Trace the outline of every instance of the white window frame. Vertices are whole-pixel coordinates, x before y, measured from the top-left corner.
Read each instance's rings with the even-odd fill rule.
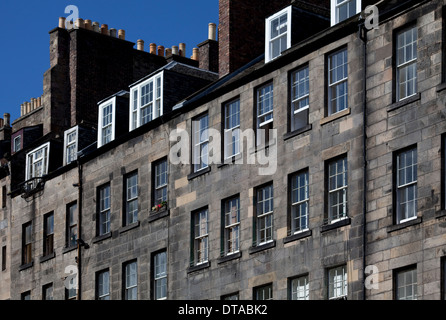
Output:
[[[271,282],[270,284],[268,284],[261,286],[255,288],[255,300],[273,300],[273,286]]]
[[[224,138],[224,159],[230,159],[235,156],[241,153],[240,130],[240,100],[241,99],[237,98],[224,104],[223,108]],[[239,120],[234,126],[231,120],[235,118]],[[234,114],[234,108],[239,108]]]
[[[22,148],[22,135],[19,135],[15,137],[13,143],[13,152],[15,153],[21,150]],[[19,145],[18,149],[17,146],[17,145]],[[19,141],[18,143],[16,142]]]
[[[125,300],[138,300],[138,265],[136,259],[135,261],[131,261],[127,263],[124,265],[125,279],[125,297],[124,295]],[[128,294],[131,290],[133,292],[134,288],[136,292],[135,296],[132,296],[132,299],[130,299]],[[134,266],[134,272],[131,271],[133,271],[131,267],[133,264]],[[134,281],[132,281],[134,276]]]
[[[307,65],[292,72],[291,77],[291,113],[290,126],[291,132],[304,128],[305,126],[309,124],[309,99],[310,93],[309,66]],[[304,112],[306,112],[306,125],[301,127],[295,127],[295,117]],[[304,87],[304,91],[301,95],[300,89],[302,85]],[[302,78],[299,77],[302,72],[306,75]]]
[[[167,259],[168,259],[166,250],[156,253],[154,259],[154,295],[155,300],[167,300],[167,264],[168,266]],[[159,258],[164,257],[164,261]]]
[[[334,300],[342,298],[347,297],[348,291],[348,279],[347,266],[343,265],[328,270],[328,296],[329,300]]]
[[[397,156],[397,162],[396,166],[397,170],[396,175],[396,184],[397,188],[396,192],[397,206],[396,210],[397,216],[397,223],[400,224],[412,220],[417,219],[417,208],[418,200],[417,202],[418,194],[417,185],[418,161],[418,157],[417,148],[415,147],[410,149],[399,152]],[[414,193],[415,193],[413,201],[413,212],[405,212],[405,218],[402,218],[402,212],[401,193],[408,191],[411,187],[415,188]],[[417,158],[417,161],[414,163],[412,162],[409,167],[406,162],[405,167],[401,168],[400,165],[400,156],[405,155],[410,152],[413,152]],[[411,169],[413,179],[409,181],[405,173],[407,169]],[[404,171],[404,183],[400,184],[401,172]],[[406,201],[405,204],[409,203],[409,201]],[[413,153],[412,155],[412,161],[413,159]]]
[[[282,52],[286,50],[291,47],[291,37],[292,15],[292,6],[289,6],[271,16],[266,18],[265,25],[266,28],[265,33],[266,37],[265,38],[265,63],[269,62],[280,56],[281,56]],[[287,30],[283,33],[271,40],[271,26],[272,22],[278,19],[284,15],[287,15]],[[273,57],[271,45],[273,41],[278,39],[284,35],[285,33],[286,39],[286,48],[282,49],[279,55]]]
[[[99,105],[98,120],[98,136],[97,140],[98,148],[99,148],[108,143],[109,143],[115,139],[115,134],[116,112],[116,97],[114,97],[104,102]],[[105,143],[103,141],[103,129],[105,128],[103,123],[104,109],[111,105],[112,107],[112,117],[111,124],[108,124],[108,126],[111,126],[111,134],[110,141],[109,141]]]
[[[339,21],[338,10],[339,7],[353,0],[345,0],[338,4],[336,0],[331,0],[331,26],[333,26],[345,20]],[[359,13],[362,11],[362,1],[360,0],[356,0],[356,10],[355,14],[350,15],[346,20]]]
[[[28,153],[27,152],[26,161],[26,181],[31,179],[32,178],[40,178],[48,174],[49,159],[50,147],[50,143],[48,142],[37,148]],[[30,173],[30,164],[34,165],[36,163],[41,160],[43,161],[42,166],[43,166],[42,171],[42,176],[35,176],[34,169],[32,173],[31,171]],[[34,159],[34,155],[41,150],[44,151],[42,157],[37,159]],[[29,157],[33,157],[32,161]],[[45,148],[46,150],[46,155],[45,152]]]
[[[257,188],[256,193],[257,197],[256,202],[256,238],[257,246],[263,245],[274,241],[274,187],[272,182],[270,184]],[[266,188],[270,188],[270,193],[269,198],[265,198],[265,192]],[[266,202],[270,202],[270,210],[266,212],[265,205]],[[265,220],[265,228],[263,229],[260,228],[260,221]],[[269,238],[267,235],[267,231],[269,230],[271,234]],[[263,231],[265,234],[264,238],[260,238]],[[262,194],[262,199],[261,201],[259,195],[260,191]],[[268,219],[270,219],[270,224],[267,224]]]
[[[130,90],[130,111],[129,124],[130,132],[141,126],[163,115],[163,104],[164,96],[163,91],[164,75],[164,71],[163,71],[134,86]],[[146,105],[141,105],[142,98],[141,91],[142,93],[142,88],[152,83],[152,97]],[[152,119],[142,124],[141,112],[145,107],[151,108]]]
[[[329,162],[327,170],[328,177],[327,181],[328,185],[328,223],[332,224],[344,219],[348,219],[348,165],[347,156],[345,156],[340,158],[334,159]],[[345,176],[345,180],[342,185],[338,186],[338,185],[333,189],[331,188],[330,181],[331,178],[335,178],[336,180],[339,175]],[[331,200],[331,194],[336,194],[340,193],[340,192],[344,194],[343,200],[340,202],[336,202],[334,205]],[[344,171],[338,173],[337,167],[337,163],[342,160],[345,165]],[[334,215],[334,208],[341,206],[344,208],[344,212],[336,215]],[[334,163],[336,166],[336,172],[332,174],[330,168]]]
[[[291,234],[297,234],[309,230],[309,170],[305,170],[300,172],[293,174],[291,178]],[[304,187],[304,196],[302,199],[300,196],[300,191]],[[305,177],[305,181],[303,185],[300,184],[301,178],[303,176]],[[306,206],[305,213],[301,212],[301,207]],[[305,219],[307,225],[302,225],[302,219]],[[294,214],[294,208],[299,211],[297,215]],[[294,196],[297,190],[297,200]]]
[[[67,165],[74,161],[78,160],[77,159],[78,146],[79,134],[78,126],[77,126],[65,131],[64,136],[64,165]],[[70,154],[69,155],[68,148],[72,146],[75,145],[75,158],[70,161],[69,160],[68,158]],[[68,141],[68,137],[75,132],[75,137],[74,141],[70,142]]]
[[[192,143],[193,171],[198,172],[205,169],[209,167],[209,115],[210,114],[206,113],[196,118],[192,122]],[[207,127],[201,127],[201,120],[207,117]]]
[[[309,300],[309,277],[308,275],[304,275],[291,279],[290,282],[290,299],[293,300]]]
[[[194,231],[194,265],[200,265],[208,262],[209,256],[209,214],[208,207],[195,212],[194,215],[193,225]]]
[[[417,43],[418,39],[418,30],[417,26],[413,26],[400,31],[396,37],[396,89],[397,101],[401,101],[408,98],[412,97],[418,93],[418,78],[417,71],[418,47]],[[406,74],[406,81],[404,82],[406,94],[405,96],[401,96],[402,92],[401,91],[401,73],[409,70],[410,67],[414,67],[414,74],[412,79],[408,79]],[[413,47],[412,48],[412,54],[415,53],[411,59],[406,60],[405,54],[400,64],[400,49],[403,49],[404,54],[406,51],[405,48],[409,46]],[[406,43],[405,39],[405,35],[411,31],[413,37],[415,31],[416,40],[409,43]],[[404,42],[402,48],[399,47],[399,42],[400,36],[404,36]],[[408,87],[413,80],[412,94],[407,94]]]
[[[155,174],[154,178],[154,204],[155,206],[160,204],[164,201],[168,201],[168,187],[169,167],[167,158],[163,158],[165,159],[158,160],[154,165]],[[164,165],[165,163],[166,169],[165,171],[160,171],[162,165]],[[165,175],[165,179],[164,183],[159,183],[164,175]],[[164,189],[165,191],[165,198],[161,198],[158,194],[164,194]]]
[[[137,170],[134,172],[129,174],[125,176],[126,203],[125,206],[125,225],[129,225],[138,221],[138,197],[139,189],[138,185],[139,179]],[[130,205],[136,205],[136,209],[130,212]],[[130,185],[130,181],[131,183],[133,178],[136,180],[135,185]]]
[[[97,273],[97,282],[98,280],[97,287],[98,292],[97,295],[97,299],[100,300],[110,300],[110,270],[105,270]]]
[[[328,116],[338,113],[349,108],[349,88],[348,79],[349,75],[348,64],[349,63],[348,56],[348,47],[343,48],[338,50],[328,55],[327,59],[328,73],[327,71],[328,80],[327,78],[328,88],[328,105],[327,103],[328,108],[327,112]],[[340,66],[336,64],[336,66],[332,67],[332,57],[339,55],[340,54],[346,55],[347,61],[342,63],[342,67],[347,67],[346,75],[342,79],[338,79],[331,83],[332,73],[337,73],[337,70]],[[341,95],[333,95],[332,91],[338,87],[344,84],[346,85],[346,92],[344,92],[345,98],[345,107],[338,110],[337,105],[336,101],[336,110],[333,110],[333,101],[338,100]]]
[[[98,224],[99,222],[98,229],[98,236],[103,235],[111,232],[111,186],[109,183],[99,187],[98,193],[99,201]],[[108,195],[102,192],[108,188]],[[106,203],[106,199],[108,199],[107,201]]]
[[[395,287],[396,292],[395,293],[395,298],[398,300],[417,300],[418,293],[418,289],[417,268],[413,266],[413,268],[401,270],[396,272]],[[407,295],[407,288],[411,288],[412,295]],[[399,293],[402,288],[405,294],[402,298]],[[412,278],[412,282],[408,282],[408,274]]]
[[[240,196],[235,196],[224,201],[223,209],[224,229],[224,256],[226,256],[240,252]],[[236,206],[233,206],[233,202],[235,201]],[[232,206],[230,207],[227,205],[232,205]],[[233,211],[235,207],[235,212]]]

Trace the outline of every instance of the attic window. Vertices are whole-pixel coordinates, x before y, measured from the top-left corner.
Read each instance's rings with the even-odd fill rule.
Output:
[[[268,62],[280,56],[282,52],[289,48],[291,45],[291,5],[270,17],[266,19],[266,32],[265,55],[265,62]]]
[[[332,26],[349,18],[357,14],[361,11],[361,0],[331,0],[331,24]]]
[[[98,147],[101,147],[106,144],[114,140],[115,136],[115,123],[116,97],[106,101],[99,105],[98,126]]]
[[[13,143],[13,151],[14,153],[20,151],[22,147],[21,146],[21,135],[19,135],[15,137]]]
[[[33,178],[38,178],[42,177],[48,173],[49,155],[50,144],[48,142],[42,146],[34,150],[27,154],[26,161],[26,180],[29,180]]]
[[[146,80],[131,88],[130,113],[130,131],[131,131],[163,115],[163,73],[160,73]]]
[[[64,139],[64,164],[67,165],[76,160],[77,160],[78,145],[77,140],[78,142],[78,128],[77,126],[73,128],[66,131],[65,130]]]

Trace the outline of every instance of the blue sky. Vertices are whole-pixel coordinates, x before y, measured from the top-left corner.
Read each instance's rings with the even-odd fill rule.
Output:
[[[169,1],[151,0],[92,0],[52,0],[34,1],[0,0],[0,11],[2,15],[0,22],[1,37],[0,56],[0,118],[6,112],[11,113],[11,121],[16,120],[20,115],[20,104],[43,94],[43,74],[49,67],[49,31],[58,26],[58,18],[62,16],[66,17],[65,8],[69,5],[78,6],[80,18],[99,22],[101,24],[108,24],[109,28],[122,29],[126,30],[126,40],[136,43],[137,39],[143,39],[146,44],[146,51],[152,42],[167,48],[182,42],[186,43],[186,56],[191,57],[193,47],[208,38],[208,23],[212,22],[218,24],[218,0],[201,0],[187,1],[173,0]]]

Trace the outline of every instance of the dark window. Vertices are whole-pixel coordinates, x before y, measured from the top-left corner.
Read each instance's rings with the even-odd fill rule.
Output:
[[[268,285],[261,286],[254,288],[254,300],[272,300],[273,298],[272,284],[266,284]]]
[[[123,269],[123,273],[124,277],[123,281],[124,287],[124,300],[138,300],[137,285],[137,262],[136,260],[124,264]]]
[[[77,245],[78,224],[78,220],[77,203],[75,202],[68,205],[67,204],[66,219],[66,247],[73,247]]]
[[[124,225],[129,225],[137,222],[138,218],[138,173],[134,172],[127,175],[124,180],[125,181],[124,188],[125,192]]]
[[[167,298],[167,251],[163,250],[153,255],[152,265],[153,265],[153,284],[154,300],[163,300]]]
[[[442,300],[446,300],[446,257],[442,257],[441,262],[441,298]]]
[[[23,265],[28,264],[32,262],[32,223],[30,222],[28,223],[23,225],[22,228],[22,263]]]
[[[108,269],[103,271],[97,272],[96,277],[96,299],[99,300],[110,300],[110,274]]]
[[[111,204],[111,197],[110,184],[107,184],[98,188],[98,217],[97,221],[98,235],[102,235],[106,234],[110,232],[110,228],[111,216],[110,210]]]
[[[2,208],[5,208],[7,203],[7,191],[6,186],[3,186],[2,189],[2,200],[1,202]]]
[[[221,297],[221,300],[237,300],[241,299],[239,297],[239,293],[237,292],[234,293],[225,295]]]
[[[54,300],[53,293],[53,284],[51,283],[48,284],[43,286],[42,291],[42,300]]]
[[[4,246],[2,248],[2,271],[5,271],[6,270],[7,256],[7,248],[8,247]]]
[[[54,213],[52,212],[44,216],[44,249],[43,256],[51,255],[54,251]]]
[[[31,300],[31,291],[25,291],[27,292],[23,292],[21,295],[21,300]]]
[[[153,197],[154,201],[153,202],[154,206],[160,205],[168,201],[168,166],[167,157],[154,163],[153,168],[153,175],[152,179],[153,183]]]
[[[208,262],[209,254],[209,239],[208,228],[209,224],[208,217],[208,208],[203,208],[192,213],[192,242],[191,247],[193,248],[192,257],[192,265],[197,265],[202,264]]]
[[[222,250],[223,256],[229,255],[240,251],[240,197],[236,196],[228,199],[224,200],[223,199],[222,208],[223,234],[222,233],[223,243]]]

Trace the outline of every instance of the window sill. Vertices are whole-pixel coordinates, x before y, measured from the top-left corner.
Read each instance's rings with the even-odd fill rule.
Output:
[[[334,121],[345,116],[350,115],[352,109],[348,108],[344,110],[343,110],[332,115],[324,118],[320,120],[320,124],[321,126]]]
[[[66,247],[62,249],[62,254],[64,254],[72,251],[77,249],[77,245],[73,245],[75,246]]]
[[[339,228],[345,226],[350,225],[351,223],[351,219],[349,218],[345,218],[336,222],[326,225],[321,226],[321,233],[322,233]]]
[[[387,108],[387,112],[390,112],[398,109],[402,107],[417,101],[421,99],[421,94],[419,93],[400,101],[394,103]]]
[[[435,218],[440,219],[438,218],[446,217],[446,210],[442,210],[440,211],[435,213]]]
[[[389,233],[406,228],[412,226],[417,225],[422,223],[422,217],[417,217],[417,218],[406,222],[394,225],[387,227],[387,232]]]
[[[42,256],[40,259],[40,263],[42,263],[52,259],[55,258],[55,252],[52,253],[45,256]]]
[[[187,176],[187,178],[189,181],[194,179],[200,176],[210,172],[211,171],[211,167],[209,165],[208,167],[199,171],[195,172],[192,173]]]
[[[284,244],[303,239],[311,236],[312,235],[312,231],[310,230],[304,230],[306,231],[296,233],[287,237],[283,239],[283,242]]]
[[[109,238],[111,238],[112,234],[111,232],[98,236],[96,236],[92,241],[93,243],[97,243]]]
[[[256,246],[251,247],[249,250],[249,254],[253,254],[258,252],[272,248],[273,248],[276,246],[276,242],[274,239],[273,241],[267,242],[267,243]]]
[[[137,221],[137,222],[130,224],[126,226],[122,227],[118,230],[119,234],[121,234],[133,229],[134,229],[140,226],[140,221]]]
[[[163,207],[157,211],[150,211],[149,215],[148,220],[149,223],[157,220],[170,215],[170,211],[167,207]]]
[[[232,254],[228,254],[218,259],[218,264],[220,264],[237,259],[241,258],[242,254],[240,251]]]
[[[302,134],[311,130],[312,130],[312,125],[310,124],[300,129],[287,133],[283,136],[283,138],[285,141],[294,137]]]
[[[239,153],[231,157],[224,160],[223,163],[217,165],[217,168],[221,168],[226,166],[228,165],[235,164],[237,160],[243,159],[241,158],[243,157],[242,153]]]
[[[33,261],[29,262],[31,263],[24,264],[20,266],[19,267],[19,271],[22,271],[30,268],[33,267]]]
[[[189,267],[187,271],[188,274],[191,273],[205,269],[210,267],[210,263],[208,260],[207,262],[192,266]]]
[[[441,84],[437,86],[437,92],[440,92],[446,90],[446,82],[445,82],[441,83]]]

